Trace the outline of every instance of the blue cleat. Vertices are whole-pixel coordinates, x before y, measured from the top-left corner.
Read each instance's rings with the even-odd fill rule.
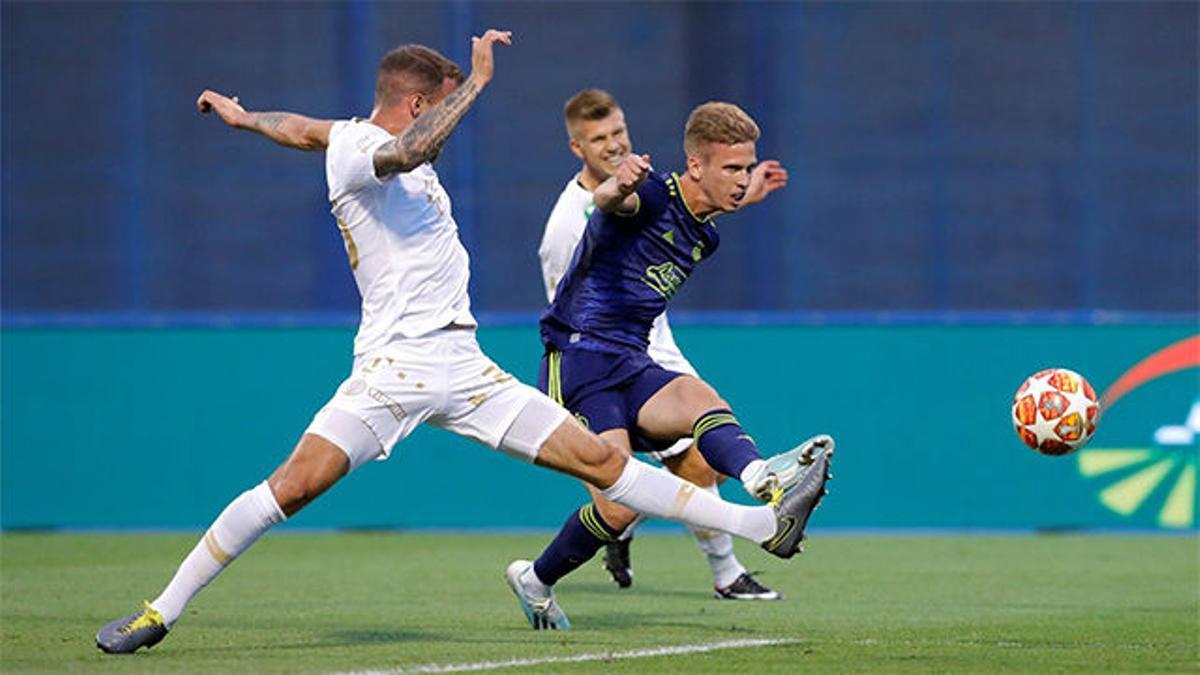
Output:
[[[789,492],[776,491],[771,503],[776,513],[777,530],[774,536],[761,544],[764,549],[781,558],[790,558],[798,552],[803,552],[804,531],[812,513],[819,505],[822,498],[827,494],[826,483],[832,476],[829,470],[831,460],[832,448],[815,456],[812,464],[807,467],[798,483]]]
[[[508,583],[517,597],[524,613],[531,626],[535,630],[569,630],[571,626],[569,621],[555,600],[552,590],[548,596],[540,599],[528,592],[521,580],[522,576],[532,567],[532,562],[525,560],[516,560],[510,564],[506,570],[505,576]]]
[[[153,609],[146,601],[142,610],[132,615],[116,620],[102,627],[96,637],[96,644],[102,651],[112,654],[125,654],[132,653],[143,647],[149,648],[161,641],[169,631],[159,612]]]

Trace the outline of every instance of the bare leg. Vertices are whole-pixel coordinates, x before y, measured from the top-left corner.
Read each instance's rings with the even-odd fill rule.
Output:
[[[267,481],[276,499],[286,516],[290,517],[345,476],[349,469],[349,460],[346,454],[334,444],[323,437],[312,434],[305,434],[288,459],[275,470]]]
[[[670,439],[692,436],[695,440],[694,446],[712,469],[721,474],[738,478],[754,496],[765,500],[770,488],[767,467],[752,438],[743,431],[728,405],[708,384],[693,376],[682,376],[674,379],[648,400],[639,411],[638,418],[639,429],[650,437]]]
[[[776,532],[775,512],[768,507],[746,507],[726,502],[662,470],[629,457],[615,444],[588,432],[572,418],[566,418],[544,443],[535,461],[539,464],[581,478],[600,490],[607,499],[649,516],[680,521],[688,524],[727,532],[758,542],[764,542]]]
[[[630,509],[610,500],[597,488],[584,482],[591,495],[595,508],[605,523],[618,532],[622,531],[637,519],[638,514]],[[623,429],[613,429],[601,433],[600,438],[620,448],[626,457],[632,457],[630,439],[627,431]]]
[[[652,396],[639,410],[637,422],[640,430],[653,438],[673,439],[691,437],[696,422],[706,413],[715,409],[729,409],[728,405],[711,386],[698,378],[685,374],[674,379]]]
[[[663,465],[674,474],[700,487],[709,487],[724,481],[725,477],[713,470],[693,444],[685,452],[662,460]]]
[[[623,471],[628,455],[622,448],[590,432],[569,416],[544,442],[536,458],[535,463],[578,478],[599,489],[607,489],[617,482]]]

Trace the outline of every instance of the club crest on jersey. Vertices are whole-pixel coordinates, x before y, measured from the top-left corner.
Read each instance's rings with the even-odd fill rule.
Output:
[[[646,274],[641,280],[666,299],[670,299],[677,291],[686,279],[686,274],[670,261],[664,263],[647,267]]]

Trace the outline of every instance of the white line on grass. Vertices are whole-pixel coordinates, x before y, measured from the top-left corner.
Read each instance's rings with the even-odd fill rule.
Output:
[[[444,673],[480,671],[551,664],[573,663],[593,661],[606,661],[709,652],[721,650],[769,646],[798,643],[797,639],[746,639],[728,641],[643,649],[620,652],[606,652],[557,657],[549,657],[441,665],[433,664],[385,670],[357,671],[349,675],[397,675],[405,673]]]

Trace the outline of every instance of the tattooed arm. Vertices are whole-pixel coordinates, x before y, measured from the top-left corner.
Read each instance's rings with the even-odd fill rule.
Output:
[[[407,172],[436,157],[447,138],[484,88],[491,81],[494,71],[493,46],[496,42],[511,45],[511,32],[488,29],[482,37],[473,37],[472,73],[461,85],[439,102],[420,115],[397,136],[378,148],[373,157],[376,176],[381,178],[398,173]]]
[[[196,102],[201,113],[215,112],[228,126],[257,132],[283,146],[309,151],[323,150],[327,147],[332,121],[312,119],[301,115],[284,112],[247,112],[240,104],[237,97],[230,98],[210,90],[205,90]]]

